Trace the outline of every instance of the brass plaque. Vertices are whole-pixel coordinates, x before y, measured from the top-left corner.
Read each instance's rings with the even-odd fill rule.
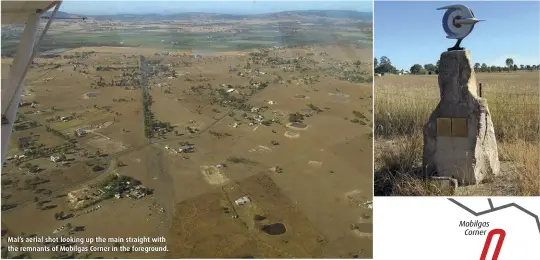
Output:
[[[437,118],[437,124],[436,128],[437,132],[437,136],[452,136],[452,120],[449,118]]]
[[[466,137],[468,136],[467,125],[467,118],[452,118],[452,136],[455,137]]]

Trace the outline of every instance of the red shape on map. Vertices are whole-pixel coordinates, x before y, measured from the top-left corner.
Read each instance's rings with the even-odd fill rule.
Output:
[[[506,233],[503,229],[493,229],[488,233],[480,258],[480,260],[487,260],[486,258],[494,235],[499,235],[499,238],[496,245],[492,260],[497,260],[505,237]]]

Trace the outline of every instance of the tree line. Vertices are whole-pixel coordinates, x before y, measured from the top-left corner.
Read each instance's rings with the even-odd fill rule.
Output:
[[[387,56],[383,56],[379,58],[381,59],[374,58],[374,69],[375,73],[380,74],[384,74],[389,73],[394,74],[403,73],[407,73],[419,75],[432,74],[439,74],[439,61],[434,64],[430,63],[425,65],[417,64],[412,65],[408,71],[403,70],[399,70],[393,66],[390,60]],[[488,65],[485,63],[475,63],[474,68],[475,72],[499,72],[522,71],[534,71],[540,69],[540,65],[525,65],[523,64],[519,65],[515,64],[513,58],[507,58],[505,62],[506,66],[505,67],[501,66]]]

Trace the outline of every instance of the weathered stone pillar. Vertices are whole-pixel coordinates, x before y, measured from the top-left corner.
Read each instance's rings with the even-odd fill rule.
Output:
[[[424,128],[423,169],[428,176],[450,177],[457,179],[460,185],[468,185],[481,183],[489,176],[498,175],[500,171],[497,146],[494,129],[486,100],[477,95],[476,80],[469,51],[463,50],[459,51],[450,51],[442,53],[440,59],[438,80],[440,91],[440,101]]]

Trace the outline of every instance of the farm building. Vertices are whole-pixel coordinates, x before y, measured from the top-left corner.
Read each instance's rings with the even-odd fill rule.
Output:
[[[83,129],[80,129],[80,128],[76,130],[76,135],[80,137],[84,136],[86,133],[87,132]]]
[[[71,116],[62,116],[61,118],[60,116],[60,120],[64,122],[67,122],[73,119],[72,118]]]
[[[185,145],[187,146],[182,146],[179,150],[179,152],[189,152],[193,150],[195,148],[192,146]]]
[[[249,197],[245,196],[240,198],[236,200],[235,199],[235,204],[239,206],[242,205],[249,203],[250,201]]]

